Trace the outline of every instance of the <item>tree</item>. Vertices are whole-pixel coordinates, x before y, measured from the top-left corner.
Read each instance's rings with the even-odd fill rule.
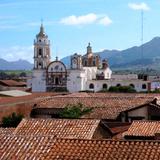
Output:
[[[77,103],[79,104],[71,104],[67,105],[64,109],[60,114],[60,117],[63,118],[70,118],[74,119],[79,118],[83,115],[88,113],[91,112],[92,108],[85,107],[82,103]]]
[[[110,92],[114,92],[127,93],[134,93],[137,91],[131,86],[111,86],[108,91]]]
[[[17,127],[18,125],[21,121],[24,116],[20,114],[17,114],[14,112],[10,115],[2,118],[2,127]]]

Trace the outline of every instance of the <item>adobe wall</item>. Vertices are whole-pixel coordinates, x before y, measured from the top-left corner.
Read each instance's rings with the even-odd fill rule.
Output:
[[[31,109],[32,111],[33,102],[29,102],[31,103],[22,103],[14,105],[10,104],[6,105],[8,104],[5,105],[5,103],[3,107],[1,104],[0,109],[0,122],[1,122],[3,117],[6,116],[7,116],[13,113],[14,112],[18,114],[21,114],[25,116],[23,117],[29,117],[30,115]]]

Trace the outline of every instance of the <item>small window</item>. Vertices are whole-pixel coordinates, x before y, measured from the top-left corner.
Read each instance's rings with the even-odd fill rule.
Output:
[[[147,88],[146,84],[142,84],[142,89],[146,89]]]
[[[94,84],[92,82],[89,86],[89,89],[94,89]]]
[[[107,84],[103,84],[103,89],[107,89]]]
[[[134,88],[135,88],[134,84],[130,84],[131,87]]]
[[[121,85],[122,84],[117,84],[117,87],[120,87]]]
[[[58,70],[59,68],[59,66],[57,64],[55,67],[55,70]]]

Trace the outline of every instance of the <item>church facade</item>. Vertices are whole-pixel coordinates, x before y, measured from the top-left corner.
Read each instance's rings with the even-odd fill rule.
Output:
[[[31,84],[32,88],[32,92],[40,92],[53,91],[56,89],[64,90],[66,89],[67,79],[67,73],[66,66],[60,61],[59,61],[57,57],[56,60],[51,62],[51,55],[50,46],[50,42],[48,39],[48,37],[44,31],[44,28],[41,24],[40,31],[37,35],[35,40],[34,41],[34,68],[33,68]]]
[[[139,79],[135,76],[131,75],[117,76],[119,75],[113,75],[108,63],[106,59],[101,60],[100,55],[92,53],[92,48],[90,42],[86,48],[86,52],[83,56],[77,53],[73,54],[70,58],[70,66],[67,68],[63,62],[62,62],[56,57],[55,61],[51,61],[51,57],[50,42],[44,30],[43,24],[42,26],[41,24],[40,31],[36,36],[36,38],[34,41],[34,66],[32,74],[31,84],[32,92],[39,92],[58,91],[62,91],[68,90],[69,92],[90,91],[96,92],[105,89],[107,89],[112,86],[130,86],[134,87],[138,91],[148,91],[150,86],[150,82]]]

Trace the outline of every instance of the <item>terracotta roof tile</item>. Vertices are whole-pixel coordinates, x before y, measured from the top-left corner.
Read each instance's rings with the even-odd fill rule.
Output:
[[[151,96],[146,97],[136,96],[124,96],[116,97],[112,96],[106,97],[67,97],[63,96],[65,97],[51,97],[47,99],[44,99],[38,102],[37,104],[37,108],[63,108],[68,104],[74,104],[81,103],[85,105],[86,107],[90,107],[93,108],[92,112],[83,117],[87,118],[108,119],[114,119],[118,116],[120,112],[140,106],[153,101],[154,99],[155,98]]]
[[[52,149],[55,141],[55,138],[52,136],[13,136],[9,135],[11,136],[0,136],[0,160],[39,160],[48,160],[50,159],[46,157],[50,156],[49,155],[50,150]]]
[[[51,160],[49,159],[59,160],[111,160],[115,159],[120,160],[159,160],[160,154],[160,141],[124,141],[102,140],[95,140],[73,139],[56,139],[52,136],[14,136],[0,136],[0,160],[8,159],[25,160],[25,159],[30,160]]]
[[[160,133],[160,121],[133,121],[133,122],[128,130],[129,131],[124,132],[123,136],[137,136],[135,137],[139,136],[144,137],[142,136],[147,137],[154,137],[156,133]]]
[[[13,80],[0,80],[0,83],[5,85],[8,86],[17,86],[15,87],[22,86],[26,86],[26,83],[22,82],[20,82]]]
[[[76,138],[91,139],[94,133],[100,122],[100,120],[96,120],[78,119],[23,119],[16,129],[15,128],[14,134],[19,135],[26,135],[24,136],[33,135],[53,135],[60,138]]]
[[[0,135],[8,135],[9,133],[9,135],[13,133],[15,129],[16,128],[0,128]]]

